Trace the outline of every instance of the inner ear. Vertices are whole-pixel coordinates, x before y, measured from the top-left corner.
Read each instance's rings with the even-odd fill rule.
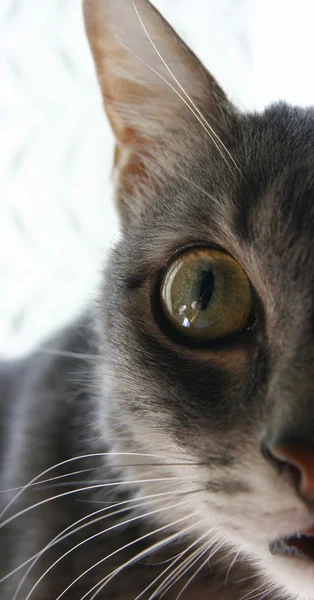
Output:
[[[156,192],[175,171],[179,164],[192,149],[196,135],[202,136],[205,129],[213,139],[224,121],[229,105],[223,92],[200,62],[153,6],[146,0],[84,0],[84,11],[87,34],[91,46],[106,111],[116,138],[115,165],[116,199],[123,222],[133,222],[154,199]]]

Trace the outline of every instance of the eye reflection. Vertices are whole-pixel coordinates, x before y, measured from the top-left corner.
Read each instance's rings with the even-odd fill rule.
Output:
[[[244,327],[248,319],[251,308],[251,286],[241,266],[229,255],[221,251],[206,249],[195,249],[184,253],[173,262],[163,276],[161,287],[161,305],[164,313],[170,324],[183,334],[193,338],[209,340],[225,336],[240,330]]]
[[[182,320],[181,325],[184,327],[190,327],[191,325],[191,324],[188,318],[186,317],[185,312],[187,308],[188,307],[184,304],[179,308],[178,313]]]

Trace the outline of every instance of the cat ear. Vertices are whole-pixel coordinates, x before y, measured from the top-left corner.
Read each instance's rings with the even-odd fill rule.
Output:
[[[163,183],[193,149],[193,132],[198,131],[199,138],[205,133],[201,112],[213,123],[205,128],[215,127],[215,131],[208,134],[214,138],[227,101],[222,91],[200,62],[153,6],[146,0],[84,0],[84,12],[86,28],[93,55],[107,113],[116,138],[115,165],[116,194],[118,207],[124,223],[135,221]]]

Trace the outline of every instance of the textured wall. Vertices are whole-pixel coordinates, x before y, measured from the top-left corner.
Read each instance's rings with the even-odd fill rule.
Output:
[[[113,143],[112,136],[103,114],[88,47],[84,36],[80,0],[0,0],[0,287],[0,353],[11,354],[24,352],[56,327],[78,312],[95,289],[102,259],[117,234],[117,222],[111,202],[110,169]],[[157,5],[210,68],[239,106],[263,105],[271,96],[270,89],[275,89],[274,97],[279,97],[284,86],[284,96],[297,89],[284,58],[287,54],[296,74],[297,62],[296,30],[313,21],[304,17],[312,3],[298,2],[303,11],[303,18],[297,19],[296,2],[239,0],[155,0]],[[298,91],[302,90],[300,68],[297,72]],[[308,84],[304,98],[310,98],[313,86]],[[302,35],[302,54],[308,51]],[[288,32],[293,30],[293,44]]]
[[[23,352],[78,311],[95,289],[101,261],[116,234],[117,224],[111,201],[110,172],[113,140],[102,110],[88,47],[84,36],[80,0],[0,0],[0,126],[1,130],[0,143],[0,352],[8,354]],[[235,97],[241,94],[240,81],[246,82],[247,51],[243,14],[245,1],[197,0],[162,0],[156,2],[222,80]],[[231,60],[240,75],[235,82],[229,65]]]
[[[0,77],[1,81],[0,108],[0,273],[1,293],[0,350],[9,353],[26,349],[79,308],[88,290],[92,290],[102,248],[106,249],[114,235],[116,224],[110,201],[109,175],[112,147],[111,134],[102,113],[88,48],[84,35],[79,0],[0,0]]]

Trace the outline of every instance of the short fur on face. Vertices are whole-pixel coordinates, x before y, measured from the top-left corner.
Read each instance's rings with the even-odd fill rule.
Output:
[[[196,537],[207,532],[209,540],[249,561],[273,591],[306,599],[314,598],[314,564],[291,557],[270,555],[268,545],[272,540],[309,528],[314,520],[311,504],[300,497],[294,484],[262,453],[263,444],[289,436],[313,448],[314,442],[314,336],[313,332],[314,250],[314,112],[281,104],[269,108],[262,114],[241,114],[231,105],[215,81],[154,8],[145,0],[85,0],[85,19],[105,104],[117,141],[115,160],[116,198],[122,221],[122,239],[110,255],[98,306],[98,339],[106,357],[98,373],[109,400],[108,418],[113,427],[123,421],[128,432],[126,440],[112,439],[116,449],[163,455],[168,474],[180,478],[180,491],[197,491],[181,509],[183,515],[193,511]],[[254,289],[256,320],[250,331],[205,347],[187,345],[170,334],[162,322],[158,305],[160,275],[176,252],[196,245],[221,248],[239,261]],[[164,490],[164,483],[145,484],[144,491]],[[165,512],[163,522],[174,520],[173,515]],[[140,467],[130,465],[130,473],[140,473]],[[153,476],[166,473],[156,465]],[[180,458],[181,466],[173,466],[173,458]]]

